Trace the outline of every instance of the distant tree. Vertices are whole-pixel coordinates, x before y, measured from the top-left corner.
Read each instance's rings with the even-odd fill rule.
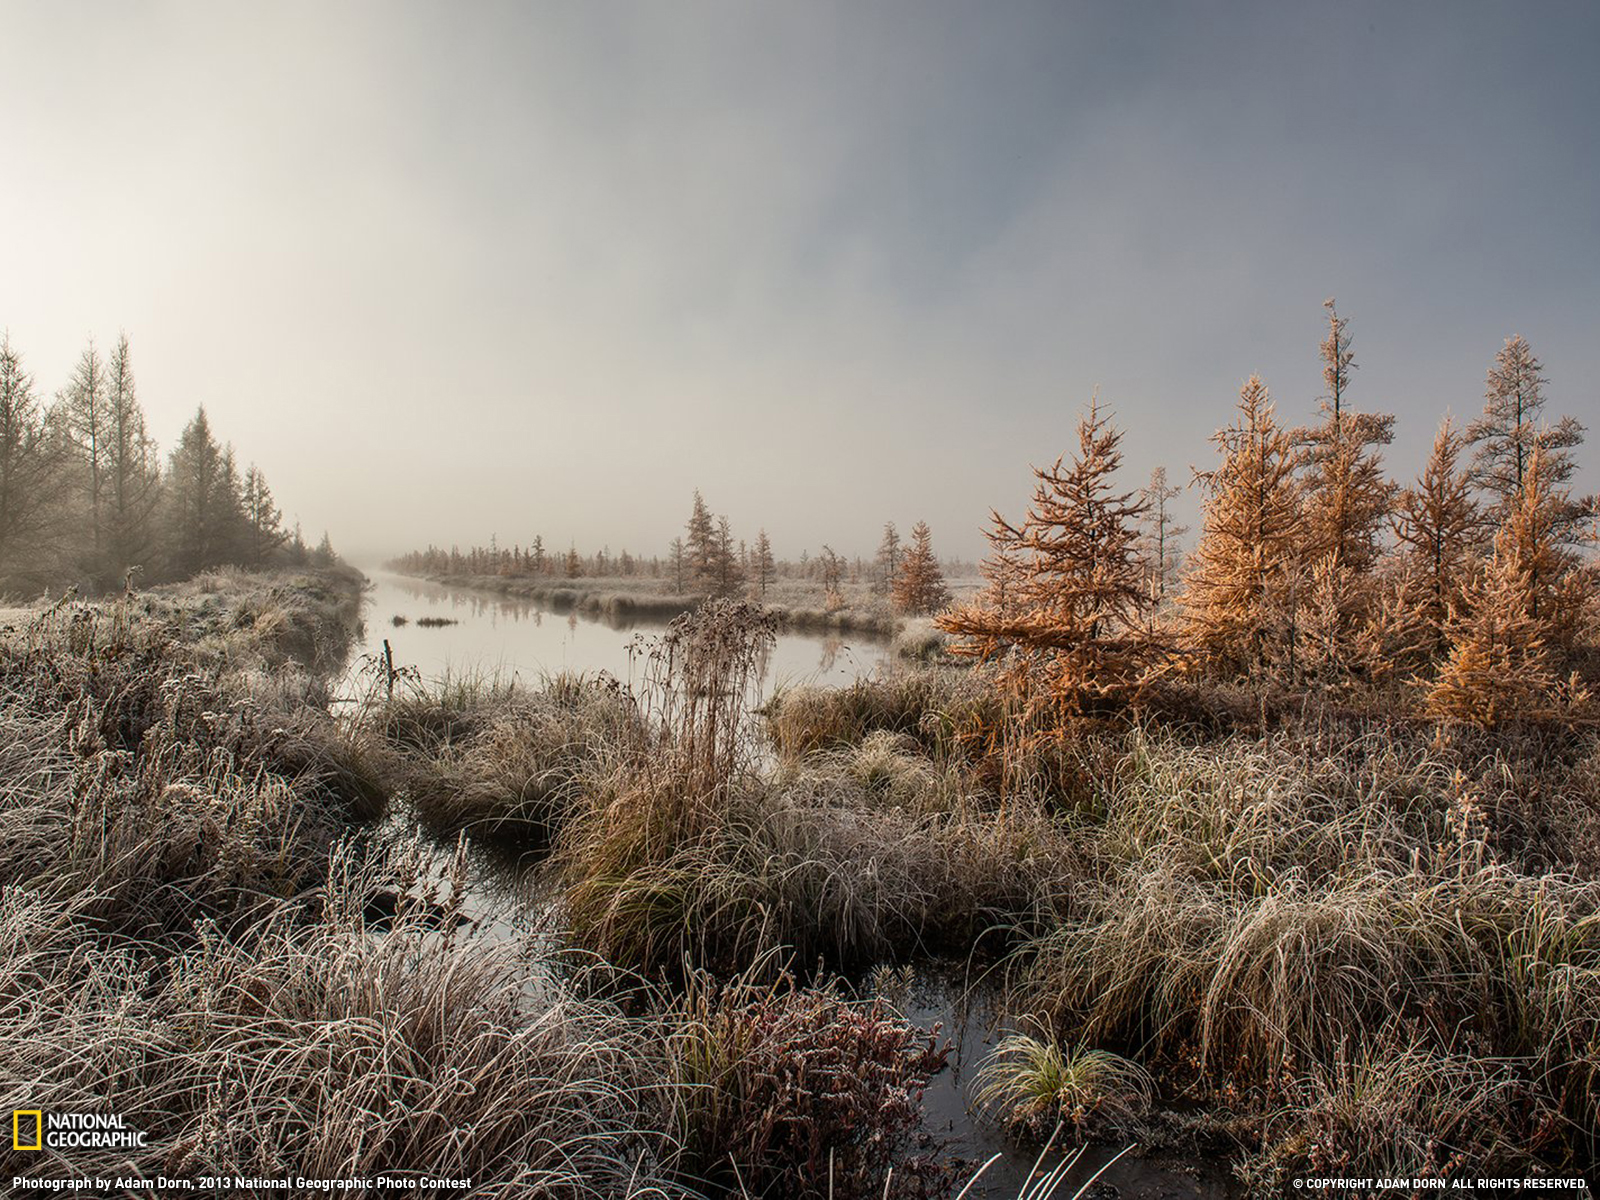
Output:
[[[102,561],[97,569],[102,585],[119,581],[129,569],[146,564],[156,545],[155,519],[160,498],[158,457],[155,443],[147,434],[144,414],[137,397],[127,336],[122,334],[108,361],[105,373],[105,417],[103,467],[103,528]]]
[[[842,591],[842,585],[845,560],[828,545],[824,544],[816,560],[824,590],[826,608],[830,611],[835,611],[843,607],[845,603]]]
[[[106,378],[104,363],[92,339],[81,355],[60,398],[65,427],[81,463],[85,508],[88,520],[87,565],[93,573],[101,569],[104,535],[103,505],[107,446]]]
[[[1054,728],[1126,703],[1137,695],[1155,653],[1144,620],[1153,603],[1137,548],[1139,523],[1148,503],[1136,493],[1115,491],[1115,476],[1121,465],[1120,435],[1095,399],[1078,424],[1078,445],[1069,464],[1063,454],[1050,469],[1035,468],[1035,492],[1024,519],[1014,526],[995,512],[990,540],[996,551],[985,566],[988,589],[977,599],[937,618],[937,625],[960,638],[955,652],[1006,661],[1011,685],[1023,689],[1034,710],[1050,714]]]
[[[900,539],[893,521],[885,523],[882,539],[876,557],[878,576],[873,589],[880,593],[888,593],[892,587],[898,571],[900,558]]]
[[[565,562],[565,574],[567,578],[577,578],[585,574],[582,561],[573,544],[569,549]]]
[[[1576,467],[1570,450],[1583,443],[1584,427],[1572,416],[1563,417],[1552,426],[1542,424],[1545,401],[1543,366],[1522,336],[1509,337],[1487,373],[1484,413],[1467,427],[1466,438],[1473,448],[1470,477],[1473,484],[1485,493],[1489,503],[1488,517],[1495,523],[1502,522],[1522,492],[1536,444],[1540,449],[1546,489],[1568,484]],[[1594,512],[1594,501],[1576,502],[1569,498],[1557,521],[1561,540],[1570,540],[1588,513]]]
[[[177,575],[188,575],[234,559],[243,520],[239,483],[232,455],[215,441],[203,406],[183,431],[169,461],[166,490],[168,558]]]
[[[1152,473],[1150,483],[1142,492],[1144,510],[1140,518],[1145,532],[1140,542],[1149,595],[1157,606],[1165,600],[1170,585],[1175,578],[1179,560],[1177,539],[1189,532],[1188,526],[1177,524],[1170,512],[1169,502],[1181,492],[1179,488],[1169,485],[1166,467],[1156,467]]]
[[[1462,589],[1466,583],[1481,519],[1471,495],[1470,480],[1458,467],[1464,440],[1447,417],[1437,434],[1425,470],[1415,484],[1401,494],[1392,526],[1413,575],[1420,583],[1414,606],[1431,653],[1442,647],[1446,623],[1453,608],[1459,605]]]
[[[766,593],[768,583],[773,579],[775,567],[772,549],[768,536],[763,528],[759,531],[755,549],[752,559],[752,567],[759,590],[759,595],[764,598]]]
[[[294,565],[305,565],[309,560],[309,550],[305,542],[301,525],[297,520],[290,537],[287,548],[287,560]]]
[[[281,511],[277,508],[262,472],[253,463],[247,470],[243,487],[242,502],[247,547],[246,562],[252,565],[264,565],[286,541],[286,535],[281,526]]]
[[[60,443],[50,436],[34,391],[32,377],[24,370],[20,354],[13,349],[8,334],[0,334],[0,590],[35,586],[49,576],[46,555],[57,509],[66,487]]]
[[[896,609],[903,613],[923,615],[939,611],[949,602],[949,593],[937,558],[931,546],[931,532],[926,522],[918,521],[912,531],[912,544],[893,579],[893,598]]]
[[[675,595],[683,595],[685,588],[685,573],[687,557],[683,538],[675,537],[670,545],[669,558],[673,573]]]
[[[532,562],[532,568],[535,574],[543,574],[546,564],[546,555],[542,535],[536,535],[533,541],[531,554]]]
[[[329,534],[325,531],[316,549],[310,553],[309,559],[312,565],[323,567],[329,567],[337,563],[337,555],[332,544]]]
[[[735,546],[728,518],[723,516],[718,518],[713,544],[713,578],[717,594],[725,596],[734,594],[742,578],[737,560]]]
[[[691,516],[686,526],[685,548],[689,575],[697,583],[705,584],[714,582],[719,575],[717,530],[715,520],[706,505],[700,492],[697,488],[693,494],[693,504]]]
[[[1294,671],[1296,605],[1305,526],[1294,476],[1301,459],[1288,433],[1276,423],[1268,390],[1258,376],[1252,376],[1241,391],[1236,422],[1211,438],[1224,458],[1219,468],[1196,475],[1206,491],[1202,534],[1191,556],[1181,600],[1186,642],[1203,666],[1213,674],[1261,670],[1286,662]]]

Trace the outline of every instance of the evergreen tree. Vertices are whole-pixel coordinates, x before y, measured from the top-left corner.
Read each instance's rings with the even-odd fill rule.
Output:
[[[767,586],[774,576],[775,567],[772,549],[768,536],[763,528],[759,531],[752,564],[761,597],[765,597]]]
[[[1169,502],[1181,492],[1179,488],[1169,485],[1166,467],[1158,467],[1153,470],[1150,483],[1142,492],[1144,510],[1140,518],[1145,531],[1140,542],[1148,593],[1153,603],[1159,605],[1165,600],[1171,583],[1175,578],[1179,562],[1178,539],[1190,531],[1187,526],[1176,523],[1170,512]]]
[[[1202,534],[1192,556],[1181,599],[1187,645],[1204,667],[1215,674],[1260,670],[1285,663],[1294,672],[1297,589],[1299,585],[1305,526],[1294,477],[1301,459],[1288,433],[1276,424],[1268,389],[1255,375],[1241,389],[1237,421],[1212,437],[1224,460],[1217,469],[1197,475],[1206,491]]]
[[[104,363],[92,339],[81,355],[60,398],[65,427],[81,464],[84,506],[87,516],[88,549],[85,562],[92,573],[98,573],[102,565],[104,534],[104,516],[103,509],[107,448],[106,376]]]
[[[170,564],[179,575],[190,575],[230,560],[239,545],[238,535],[243,521],[237,476],[231,452],[225,450],[215,441],[203,406],[183,431],[169,461],[166,493],[168,553]]]
[[[728,517],[718,517],[713,544],[712,576],[715,586],[716,594],[724,596],[732,595],[737,589],[742,578],[739,567]]]
[[[33,381],[6,334],[0,334],[0,591],[37,586],[49,578],[51,565],[48,553],[66,483],[60,443],[51,437],[33,390]]]
[[[1509,719],[1539,716],[1551,703],[1555,680],[1545,636],[1548,627],[1529,613],[1526,602],[1530,582],[1511,556],[1498,551],[1479,567],[1460,602],[1453,606],[1448,627],[1449,653],[1427,695],[1426,707],[1432,717],[1493,728]]]
[[[1409,572],[1419,583],[1414,605],[1431,653],[1442,645],[1445,625],[1453,608],[1458,605],[1468,574],[1480,518],[1470,492],[1470,480],[1459,468],[1459,458],[1465,442],[1447,417],[1438,432],[1425,470],[1415,484],[1401,494],[1394,520],[1393,529],[1408,561]]]
[[[673,572],[675,594],[683,595],[685,591],[685,574],[687,562],[687,555],[682,537],[674,537],[669,549],[669,557]]]
[[[885,523],[882,539],[876,555],[876,562],[878,573],[873,590],[881,594],[887,594],[891,589],[898,572],[901,550],[900,538],[893,521]]]
[[[122,334],[107,364],[105,375],[105,415],[103,500],[104,532],[99,580],[105,586],[115,582],[133,567],[145,565],[156,544],[155,517],[160,498],[158,457],[155,443],[147,434],[143,410],[138,403],[127,337]]]
[[[1069,465],[1063,456],[1048,470],[1035,468],[1034,498],[1021,524],[1013,526],[995,512],[990,540],[996,551],[985,566],[987,591],[976,600],[938,618],[937,625],[963,639],[954,648],[959,653],[1008,660],[1012,685],[1028,687],[1033,705],[1048,704],[1058,726],[1107,704],[1122,704],[1136,696],[1154,654],[1144,620],[1153,602],[1136,545],[1147,502],[1135,493],[1115,491],[1115,476],[1121,464],[1120,435],[1094,401],[1078,426],[1078,447]]]
[[[247,536],[247,562],[253,565],[264,565],[287,539],[281,524],[281,512],[275,505],[263,474],[253,463],[247,470],[243,487],[242,504]]]
[[[1583,443],[1584,427],[1569,415],[1549,427],[1542,423],[1545,402],[1543,365],[1522,336],[1509,337],[1487,373],[1484,413],[1467,427],[1466,437],[1474,449],[1470,474],[1473,485],[1484,492],[1488,501],[1487,517],[1495,524],[1501,523],[1522,494],[1536,445],[1539,449],[1546,490],[1568,484],[1576,467],[1570,450]],[[1580,503],[1568,498],[1558,516],[1558,531],[1562,541],[1570,541],[1587,515],[1596,511],[1593,497]]]
[[[1392,441],[1393,415],[1352,412],[1347,401],[1351,374],[1356,368],[1346,320],[1338,316],[1333,299],[1325,301],[1329,322],[1329,334],[1320,347],[1326,392],[1319,402],[1324,421],[1319,426],[1297,432],[1308,471],[1305,517],[1310,559],[1332,558],[1332,574],[1358,579],[1371,571],[1378,558],[1380,538],[1391,512],[1395,488],[1383,477],[1381,459],[1375,448]]]
[[[689,577],[697,584],[706,584],[715,581],[718,575],[717,534],[715,522],[698,489],[693,494],[692,513],[686,527],[685,550]]]
[[[926,522],[920,521],[913,527],[911,548],[907,551],[893,582],[893,598],[895,606],[900,612],[919,615],[936,612],[949,603],[949,595],[940,566],[931,546],[931,532]]]

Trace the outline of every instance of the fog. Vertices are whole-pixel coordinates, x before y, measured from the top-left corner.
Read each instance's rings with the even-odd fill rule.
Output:
[[[1129,487],[1160,463],[1185,480],[1249,374],[1260,371],[1287,417],[1308,416],[1318,393],[1324,297],[1337,295],[1359,362],[1351,402],[1400,414],[1389,469],[1412,478],[1443,412],[1476,413],[1489,360],[1510,333],[1526,334],[1547,367],[1550,411],[1600,423],[1600,73],[1600,10],[1592,5],[1228,5],[1226,20],[1198,6],[905,4],[180,5],[2,4],[0,322],[47,393],[62,385],[88,336],[105,345],[127,330],[151,431],[166,448],[202,402],[216,430],[265,471],[287,516],[360,560],[426,543],[527,540],[657,554],[682,526],[694,487],[747,538],[764,525],[781,557],[821,545],[869,554],[883,521],[929,520],[942,552],[977,555],[988,508],[1018,509],[1032,463],[1055,459],[1094,388],[1125,427]],[[1580,490],[1600,485],[1595,440],[1581,451]]]

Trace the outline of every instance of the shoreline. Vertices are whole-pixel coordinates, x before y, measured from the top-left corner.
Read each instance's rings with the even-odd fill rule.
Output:
[[[558,613],[576,612],[582,615],[611,620],[651,619],[669,621],[694,610],[711,597],[709,593],[678,594],[641,592],[634,594],[617,589],[618,578],[572,579],[550,582],[521,577],[460,574],[415,574],[383,567],[403,578],[424,580],[444,586],[486,592],[536,602]],[[761,606],[776,617],[782,629],[803,632],[834,632],[864,634],[891,640],[905,629],[907,618],[847,607],[831,613],[825,609],[773,603]]]

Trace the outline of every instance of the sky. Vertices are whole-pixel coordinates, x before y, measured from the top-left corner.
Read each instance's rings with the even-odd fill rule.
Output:
[[[1126,486],[1139,487],[1156,465],[1187,482],[1251,372],[1263,375],[1286,422],[1309,420],[1319,394],[1325,298],[1336,295],[1358,359],[1350,403],[1399,417],[1387,465],[1402,482],[1416,476],[1443,413],[1469,418],[1481,408],[1486,368],[1507,336],[1524,334],[1547,368],[1549,409],[1592,426],[1577,483],[1600,488],[1600,3],[890,3],[73,3],[0,1],[6,65],[0,72],[0,323],[47,396],[60,389],[88,338],[105,347],[126,331],[151,432],[166,449],[202,403],[217,432],[264,471],[288,517],[360,561],[421,545],[512,541],[661,554],[687,517],[694,488],[748,540],[764,526],[781,558],[820,547],[870,555],[885,521],[929,521],[941,553],[976,557],[991,506],[1016,515],[1032,490],[1029,469],[1071,448],[1077,418],[1095,390],[1124,430]]]

